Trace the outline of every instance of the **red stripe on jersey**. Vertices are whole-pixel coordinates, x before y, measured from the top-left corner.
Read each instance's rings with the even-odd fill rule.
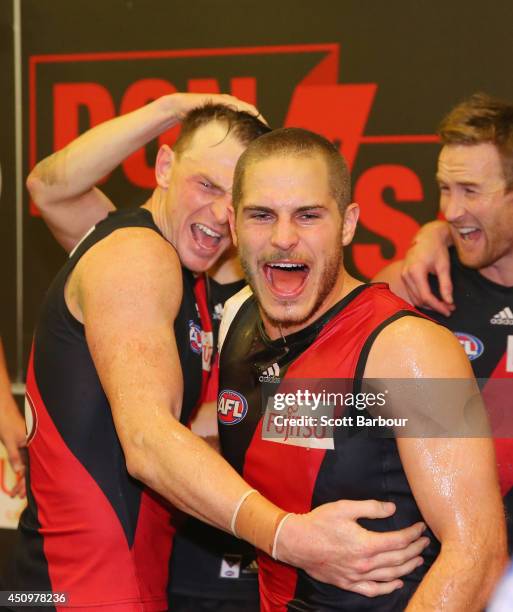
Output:
[[[489,414],[493,435],[501,435],[501,430],[508,433],[512,432],[513,410],[510,406],[511,402],[510,390],[513,373],[507,371],[507,355],[505,352],[490,377],[489,381],[483,389],[483,397]],[[503,497],[513,488],[513,439],[499,437],[494,439],[501,493]],[[505,379],[504,383],[500,382]]]
[[[211,371],[204,400],[206,402],[215,402],[219,393],[219,358],[217,354],[212,365]]]
[[[167,501],[151,490],[147,489],[142,494],[137,526],[132,551],[133,556],[137,570],[142,600],[159,600],[162,596],[162,589],[167,587],[169,560],[171,556],[173,541],[176,530],[175,526],[171,524],[170,512]],[[155,529],[154,525],[159,525],[159,530]]]
[[[247,451],[243,476],[250,484],[280,507],[289,512],[305,513],[310,511],[313,493],[318,473],[326,450],[312,448],[307,451],[303,448],[262,440],[262,419],[260,421]],[[293,598],[296,587],[297,575],[295,568],[275,561],[259,550],[259,578],[261,593],[261,611],[285,612],[287,603]],[[270,474],[280,474],[278,478],[269,478]]]
[[[207,389],[211,375],[213,348],[212,344],[213,340],[213,332],[211,314],[209,308],[207,296],[205,277],[203,275],[196,279],[194,286],[194,292],[198,308],[202,331],[202,386],[200,396],[197,404],[198,408],[206,399]],[[207,338],[210,338],[210,347],[205,344]]]
[[[52,590],[56,592],[66,592],[69,596],[69,602],[75,610],[89,610],[94,606],[102,605],[111,612],[150,612],[166,609],[167,559],[162,572],[154,563],[154,559],[160,561],[168,549],[169,513],[155,512],[155,507],[146,502],[142,506],[138,522],[145,521],[151,513],[152,529],[148,522],[140,535],[151,539],[151,555],[144,560],[140,556],[144,549],[149,552],[149,546],[137,547],[137,553],[130,549],[123,529],[113,508],[98,485],[68,448],[53,423],[38,389],[31,355],[27,377],[27,392],[30,396],[38,419],[38,429],[29,447],[31,490],[37,506],[40,529]],[[141,581],[151,569],[138,570],[137,564],[150,566],[155,575],[149,584],[142,586]]]

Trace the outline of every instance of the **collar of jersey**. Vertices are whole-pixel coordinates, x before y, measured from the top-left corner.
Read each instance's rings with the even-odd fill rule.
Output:
[[[355,288],[317,319],[306,327],[283,338],[278,338],[274,340],[270,339],[265,330],[262,319],[260,315],[258,317],[257,327],[262,341],[266,346],[276,349],[282,347],[287,347],[291,348],[294,345],[303,343],[309,339],[317,337],[324,326],[336,315],[340,312],[361,293],[373,284],[370,283],[360,285]],[[251,299],[257,302],[253,295]]]

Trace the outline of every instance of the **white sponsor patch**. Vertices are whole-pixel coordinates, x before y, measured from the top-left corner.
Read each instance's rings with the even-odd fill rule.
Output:
[[[263,419],[262,430],[262,439],[270,442],[313,449],[334,450],[333,427],[323,425],[317,417],[312,417],[311,406],[290,406],[286,412],[273,409],[273,397],[269,397]],[[323,406],[323,416],[334,417],[334,406]]]

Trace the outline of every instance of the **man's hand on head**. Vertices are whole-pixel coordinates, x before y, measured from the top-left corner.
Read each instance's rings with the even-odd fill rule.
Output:
[[[434,310],[446,316],[450,316],[455,307],[453,303],[452,292],[452,284],[450,276],[450,264],[448,247],[451,243],[450,234],[447,223],[443,221],[433,221],[423,226],[417,234],[414,242],[406,254],[401,271],[401,278],[408,293],[409,299],[414,305]],[[429,273],[437,276],[442,299],[438,299],[432,292],[428,280]]]
[[[393,515],[396,509],[394,504],[372,500],[360,501],[343,500],[321,506],[304,515],[293,515],[286,520],[280,533],[276,551],[278,559],[302,568],[314,578],[369,597],[387,594],[404,585],[399,577],[408,574],[423,563],[422,552],[429,543],[429,539],[421,536],[426,526],[421,522],[401,530],[383,533],[369,531],[357,524],[360,518],[386,518]]]
[[[228,94],[198,93],[177,93],[169,95],[171,100],[172,99],[177,118],[180,122],[191,111],[206,104],[219,104],[227,106],[236,111],[241,111],[246,112],[258,118],[266,124],[266,120],[255,106]]]

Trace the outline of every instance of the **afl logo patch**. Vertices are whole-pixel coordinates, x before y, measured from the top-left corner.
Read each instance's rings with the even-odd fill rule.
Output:
[[[248,411],[248,403],[244,396],[233,390],[224,390],[219,393],[218,400],[218,418],[220,422],[225,425],[234,425],[242,421],[245,417]]]
[[[189,331],[190,345],[193,352],[197,354],[202,354],[201,330],[200,326],[190,319],[188,322],[189,327]]]
[[[455,336],[456,336],[463,347],[468,357],[471,361],[476,359],[481,356],[484,351],[484,344],[480,339],[473,335],[467,333],[461,332],[455,332]]]

